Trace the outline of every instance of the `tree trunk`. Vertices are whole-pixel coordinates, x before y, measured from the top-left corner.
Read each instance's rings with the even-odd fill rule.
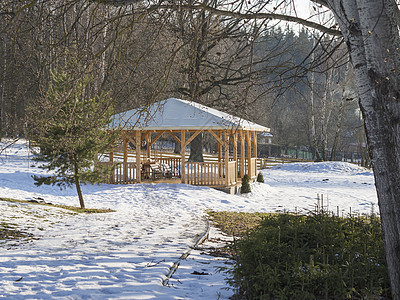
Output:
[[[328,158],[327,152],[328,144],[328,126],[329,126],[332,109],[332,104],[333,100],[331,82],[333,79],[333,67],[325,73],[326,78],[325,87],[324,93],[322,98],[321,121],[321,138],[322,150],[321,148],[322,155],[322,159],[327,162]]]
[[[345,98],[346,85],[344,85],[342,89],[341,97],[341,101],[339,107],[338,121],[337,121],[335,134],[333,143],[332,148],[330,160],[335,162],[336,158],[336,154],[340,137],[342,128],[343,115],[346,105],[346,96]],[[348,78],[349,68],[349,64],[346,64],[345,73],[344,77],[347,79]]]
[[[337,160],[336,159],[336,153],[340,137],[341,133],[342,126],[343,114],[346,102],[345,104],[345,100],[346,101],[344,97],[342,97],[341,102],[339,107],[339,111],[338,120],[336,125],[336,129],[333,143],[332,148],[330,160],[333,161]]]
[[[80,204],[80,208],[83,209],[85,208],[84,200],[83,197],[80,185],[79,174],[79,170],[77,162],[75,160],[74,165],[74,176],[76,188]]]
[[[338,0],[329,0],[327,4],[334,13],[349,49],[351,60],[355,70],[355,76],[360,98],[360,106],[365,122],[366,135],[374,169],[374,173],[382,224],[387,265],[391,284],[393,299],[400,299],[400,148],[400,83],[399,34],[397,20],[398,7],[394,0],[373,1],[351,0],[344,1]]]
[[[314,72],[311,72],[311,76],[310,83],[311,81],[310,94],[310,114],[311,112],[310,120],[310,124],[312,144],[313,150],[314,148],[313,155],[313,159],[320,162],[321,158],[318,149],[318,147],[316,135],[315,114],[314,99],[314,92],[315,76]],[[312,55],[312,60],[314,60],[314,52],[310,55]],[[313,38],[313,49],[315,41]]]
[[[6,124],[5,119],[6,115],[5,108],[5,93],[6,87],[7,65],[7,49],[8,45],[7,44],[8,40],[6,34],[2,34],[3,48],[3,54],[2,61],[3,65],[2,72],[1,91],[0,98],[0,139],[5,134],[6,128]]]
[[[190,144],[190,150],[191,148],[189,159],[188,157],[188,161],[193,162],[204,162],[203,153],[203,133],[200,133],[194,138]]]
[[[181,145],[179,143],[175,142],[174,153],[177,154],[181,153]]]

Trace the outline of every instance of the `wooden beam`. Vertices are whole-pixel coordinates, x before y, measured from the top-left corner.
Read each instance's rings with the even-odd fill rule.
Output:
[[[256,159],[258,155],[257,154],[257,135],[256,131],[253,131],[253,148],[254,156]]]
[[[181,144],[181,140],[177,137],[175,135],[175,133],[174,135],[172,131],[166,131],[180,144]]]
[[[126,183],[127,183],[128,179],[128,172],[127,161],[128,155],[127,150],[128,140],[126,136],[124,134],[123,136],[123,182]]]
[[[185,142],[185,146],[187,146],[196,136],[202,132],[202,130],[198,130],[196,131],[195,131],[193,135]]]
[[[109,161],[110,161],[112,165],[114,161],[114,148],[112,144],[111,143],[109,157]],[[114,184],[115,182],[115,174],[113,170],[111,175],[110,173],[110,179],[109,183]]]
[[[150,147],[160,138],[165,131],[163,131],[159,133],[155,138],[155,139],[150,142]]]
[[[151,133],[149,132],[147,132],[146,137],[146,155],[149,160],[151,156],[151,145],[150,147],[151,139]]]
[[[222,144],[223,146],[222,137],[222,133],[220,130],[218,133],[218,163],[219,161],[218,168],[218,174],[221,179],[222,175],[222,168],[221,164],[222,158]],[[220,141],[222,142],[219,142]]]
[[[139,183],[141,182],[141,133],[140,131],[136,131],[136,182]]]
[[[248,158],[247,156],[248,162],[248,174],[251,179],[252,170],[251,159],[251,135],[249,131],[246,131],[247,146],[247,150]]]
[[[218,141],[218,143],[222,145],[224,143],[222,139],[213,131],[212,130],[208,130],[208,132],[212,134],[214,138]]]
[[[181,132],[181,182],[185,184],[186,182],[185,158],[185,132],[183,129]]]
[[[224,155],[225,163],[224,161],[225,175],[225,185],[228,186],[229,184],[229,163],[229,139],[228,132],[226,129],[224,132]]]
[[[133,139],[132,138],[129,134],[127,137],[128,141],[132,143],[134,146],[136,143],[137,142]]]
[[[240,168],[240,172],[239,175],[241,179],[242,179],[245,173],[245,138],[243,132],[243,130],[241,130],[240,133],[241,152],[241,160],[240,164],[241,164]]]
[[[238,174],[238,163],[237,146],[237,136],[238,134],[236,130],[235,131],[233,135],[233,158],[236,163],[236,165],[234,177],[235,182],[238,182],[237,178]]]

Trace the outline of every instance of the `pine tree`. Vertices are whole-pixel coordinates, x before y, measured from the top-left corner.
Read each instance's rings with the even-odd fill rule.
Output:
[[[249,193],[251,192],[250,185],[250,178],[248,174],[245,174],[242,179],[242,185],[240,191],[241,194],[245,193]]]
[[[108,132],[103,129],[110,122],[111,110],[111,99],[106,93],[102,92],[97,95],[90,96],[90,89],[93,79],[90,74],[90,67],[80,73],[83,68],[78,62],[72,61],[62,70],[52,72],[50,84],[46,94],[36,103],[30,107],[29,113],[31,126],[30,137],[41,150],[35,152],[34,161],[42,163],[39,167],[53,173],[48,176],[33,176],[36,186],[44,184],[58,185],[62,188],[75,185],[81,208],[85,208],[81,187],[81,183],[97,183],[105,176],[105,170],[94,169],[93,163],[96,154],[106,148],[112,138]]]
[[[262,174],[263,173],[259,172],[257,178],[257,180],[255,181],[262,183],[264,183],[264,179]]]

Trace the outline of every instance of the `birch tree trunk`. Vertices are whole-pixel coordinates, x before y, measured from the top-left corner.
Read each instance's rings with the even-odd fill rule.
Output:
[[[342,86],[341,97],[339,107],[338,119],[336,124],[336,128],[332,148],[330,160],[335,162],[336,158],[336,154],[340,137],[341,135],[342,128],[343,114],[346,107],[346,101],[352,101],[351,99],[347,99],[345,95],[348,82],[349,72],[349,65],[347,62],[344,73],[345,83],[343,87]]]
[[[322,144],[321,154],[323,160],[326,161],[328,160],[327,154],[328,142],[328,128],[330,120],[333,104],[332,105],[333,100],[331,82],[333,79],[333,68],[329,69],[331,70],[326,71],[325,75],[326,79],[323,95],[321,101],[321,107],[322,105],[321,112],[321,146]]]
[[[309,102],[310,108],[310,114],[311,112],[310,119],[310,130],[312,142],[312,145],[314,149],[313,154],[313,159],[317,161],[320,161],[321,159],[318,148],[317,138],[316,135],[315,114],[314,96],[315,80],[315,75],[313,71],[311,72],[311,76],[310,83],[311,81],[310,94],[310,104]],[[314,52],[310,55],[312,55],[312,60],[314,60]],[[314,47],[314,38],[313,40],[313,49]]]
[[[339,107],[339,111],[338,118],[336,126],[335,134],[334,139],[332,146],[331,156],[330,157],[330,161],[335,161],[336,159],[336,153],[340,137],[341,133],[343,117],[343,113],[346,105],[346,102],[345,97],[342,96]]]
[[[1,83],[0,104],[0,139],[4,134],[6,130],[6,122],[5,117],[6,119],[5,104],[5,93],[6,87],[7,65],[7,53],[8,41],[6,35],[2,35],[3,47],[2,64],[3,62],[2,77]]]
[[[396,2],[392,0],[373,1],[363,0],[328,0],[318,2],[325,4],[332,10],[340,27],[348,47],[355,72],[355,76],[360,98],[359,102],[364,118],[368,144],[372,160],[383,230],[387,265],[391,282],[393,299],[400,299],[400,88],[399,34],[397,18],[399,12]]]

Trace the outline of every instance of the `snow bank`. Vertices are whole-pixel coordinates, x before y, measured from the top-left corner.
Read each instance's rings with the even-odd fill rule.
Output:
[[[293,163],[274,166],[273,169],[294,172],[298,172],[329,173],[335,173],[344,174],[351,175],[349,174],[360,175],[374,175],[370,169],[359,166],[358,165],[346,162],[312,162],[310,163]]]

